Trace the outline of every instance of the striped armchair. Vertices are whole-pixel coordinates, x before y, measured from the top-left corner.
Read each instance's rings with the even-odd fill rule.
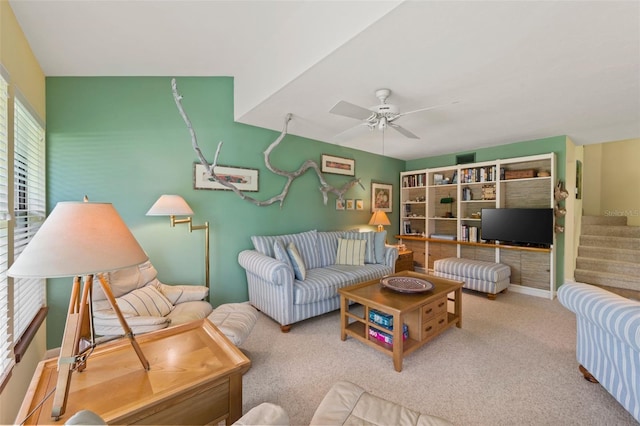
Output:
[[[566,283],[558,289],[558,298],[562,305],[575,313],[577,322],[577,359],[580,364],[580,370],[587,380],[599,382],[640,423],[640,302],[624,298],[595,286],[578,283]]]
[[[244,250],[238,254],[239,265],[245,269],[250,303],[265,314],[280,324],[283,332],[289,332],[291,324],[338,309],[340,305],[340,300],[337,290],[342,287],[382,277],[394,272],[398,251],[396,247],[385,245],[386,232],[329,231],[325,232],[313,230],[295,234],[268,236],[252,236],[254,250]],[[339,239],[356,240],[365,240],[364,264],[358,265],[346,264],[337,258]],[[300,253],[297,260],[298,266],[294,266],[291,258],[286,253],[282,254],[279,245],[286,246],[293,242]],[[305,270],[304,276],[300,275],[299,267]]]

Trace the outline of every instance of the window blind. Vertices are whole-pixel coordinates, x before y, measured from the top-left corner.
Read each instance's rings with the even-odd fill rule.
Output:
[[[8,206],[8,152],[7,148],[8,142],[8,83],[0,72],[0,368],[0,383],[2,383],[11,370],[14,362],[11,352],[12,343],[9,316],[9,292],[7,276],[8,262],[8,221],[9,217]]]
[[[45,136],[44,127],[30,110],[27,104],[21,100],[21,96],[17,93],[14,106],[14,259],[19,256],[43,223],[46,211],[45,202]],[[45,279],[36,279],[21,278],[14,280],[13,292],[14,296],[14,335],[17,339],[24,332],[40,309],[45,305]]]

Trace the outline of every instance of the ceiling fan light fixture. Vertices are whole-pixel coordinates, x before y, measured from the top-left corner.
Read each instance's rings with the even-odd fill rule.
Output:
[[[378,129],[380,130],[384,130],[387,126],[387,120],[385,116],[381,117],[378,123]]]

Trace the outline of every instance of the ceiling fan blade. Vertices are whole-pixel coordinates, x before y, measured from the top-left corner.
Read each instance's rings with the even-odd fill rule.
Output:
[[[367,119],[375,114],[373,111],[345,101],[340,101],[330,109],[330,113],[344,116],[356,119],[363,120]]]
[[[415,139],[420,139],[418,136],[403,127],[400,126],[394,123],[388,122],[388,126],[394,129],[403,135],[408,138]]]
[[[446,106],[454,104],[459,103],[459,101],[453,101],[453,102],[442,104],[435,105],[415,110],[398,114],[394,119],[403,116],[419,112],[421,112]]]
[[[345,142],[356,137],[360,134],[364,132],[364,130],[368,128],[368,125],[365,123],[361,123],[349,128],[331,137],[331,140],[340,144]]]

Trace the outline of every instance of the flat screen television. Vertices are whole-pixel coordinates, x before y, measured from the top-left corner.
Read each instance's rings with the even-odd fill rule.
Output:
[[[481,212],[481,238],[484,240],[495,240],[506,243],[511,243],[529,245],[543,245],[545,246],[553,244],[554,220],[554,213],[552,208],[483,208]]]

